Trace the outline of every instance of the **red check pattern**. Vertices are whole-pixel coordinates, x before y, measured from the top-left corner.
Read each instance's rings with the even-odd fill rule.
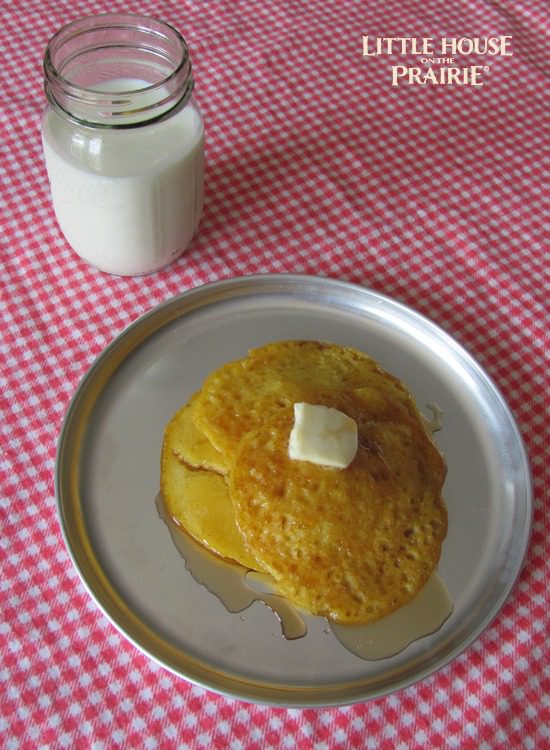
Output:
[[[191,45],[197,93],[207,127],[206,207],[201,229],[189,251],[170,268],[143,278],[115,278],[101,274],[77,259],[60,234],[51,208],[39,134],[43,98],[40,62],[48,39],[59,27],[78,16],[128,7],[87,0],[14,0],[0,4],[3,35],[1,195],[2,417],[0,577],[0,738],[4,748],[215,748],[236,750],[366,748],[542,749],[550,747],[549,611],[550,607],[550,501],[548,492],[549,296],[547,104],[544,69],[548,54],[549,12],[544,0],[409,0],[279,3],[274,0],[222,3],[143,0],[137,9],[178,26]],[[474,355],[499,385],[515,414],[529,452],[536,492],[532,542],[520,582],[492,626],[466,652],[434,676],[388,697],[344,708],[309,710],[265,708],[221,697],[172,676],[140,654],[118,634],[89,598],[71,564],[57,524],[53,482],[56,443],[65,410],[82,376],[107,344],[143,312],[182,291],[210,281],[257,272],[295,272],[324,275],[360,283],[406,303],[444,327]],[[483,86],[390,85],[390,57],[362,57],[362,35],[442,38],[512,35],[513,57],[461,58],[461,64],[488,64]],[[419,64],[407,54],[400,63]]]

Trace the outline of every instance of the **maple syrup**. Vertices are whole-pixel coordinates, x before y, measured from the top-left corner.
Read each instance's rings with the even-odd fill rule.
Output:
[[[160,492],[156,499],[156,505],[160,516],[169,529],[173,542],[184,560],[186,568],[195,580],[217,597],[230,613],[241,613],[257,601],[262,602],[272,610],[279,620],[283,637],[288,640],[301,638],[307,635],[307,625],[301,612],[284,597],[276,593],[274,582],[268,575],[249,570],[238,564],[227,561],[210,552],[196,541],[167,514]],[[328,630],[347,650],[364,660],[379,660],[397,654],[414,641],[437,631],[452,613],[452,600],[440,576],[435,572],[425,586],[411,602],[377,622],[365,625],[341,625],[327,620]]]

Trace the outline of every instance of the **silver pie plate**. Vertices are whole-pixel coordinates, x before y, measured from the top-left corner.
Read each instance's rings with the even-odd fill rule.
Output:
[[[239,277],[198,287],[156,307],[133,323],[106,348],[83,379],[68,409],[59,441],[56,468],[56,494],[62,532],[73,563],[93,599],[118,630],[142,652],[174,674],[220,694],[267,705],[296,707],[345,705],[385,695],[424,679],[456,658],[490,625],[507,599],[521,571],[531,530],[532,496],[529,466],[522,439],[508,406],[488,375],[461,346],[440,328],[406,306],[360,286],[326,278],[287,274],[265,274]],[[279,339],[327,340],[364,350],[409,387],[419,407],[435,402],[443,411],[443,429],[437,435],[438,445],[447,458],[448,472],[444,493],[449,515],[449,528],[438,569],[453,599],[454,612],[436,633],[417,640],[394,657],[370,662],[351,654],[337,641],[322,618],[309,617],[306,637],[285,641],[275,615],[259,601],[238,615],[227,611],[220,601],[192,578],[156,509],[163,428],[173,414],[201,385],[205,377],[221,364],[244,356],[250,348]]]

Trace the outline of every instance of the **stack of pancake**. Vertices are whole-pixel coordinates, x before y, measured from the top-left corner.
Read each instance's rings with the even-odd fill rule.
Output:
[[[201,389],[175,414],[165,431],[162,455],[161,487],[167,512],[181,528],[211,552],[227,560],[271,576],[277,591],[303,610],[342,623],[370,623],[406,604],[419,592],[437,566],[447,529],[447,514],[441,493],[447,469],[406,387],[365,354],[351,348],[325,342],[292,340],[271,343],[252,351],[243,359],[226,364],[208,376]],[[294,404],[300,402],[336,408],[356,420],[359,446],[354,459],[346,469],[334,468],[289,458],[288,443],[294,416]]]

